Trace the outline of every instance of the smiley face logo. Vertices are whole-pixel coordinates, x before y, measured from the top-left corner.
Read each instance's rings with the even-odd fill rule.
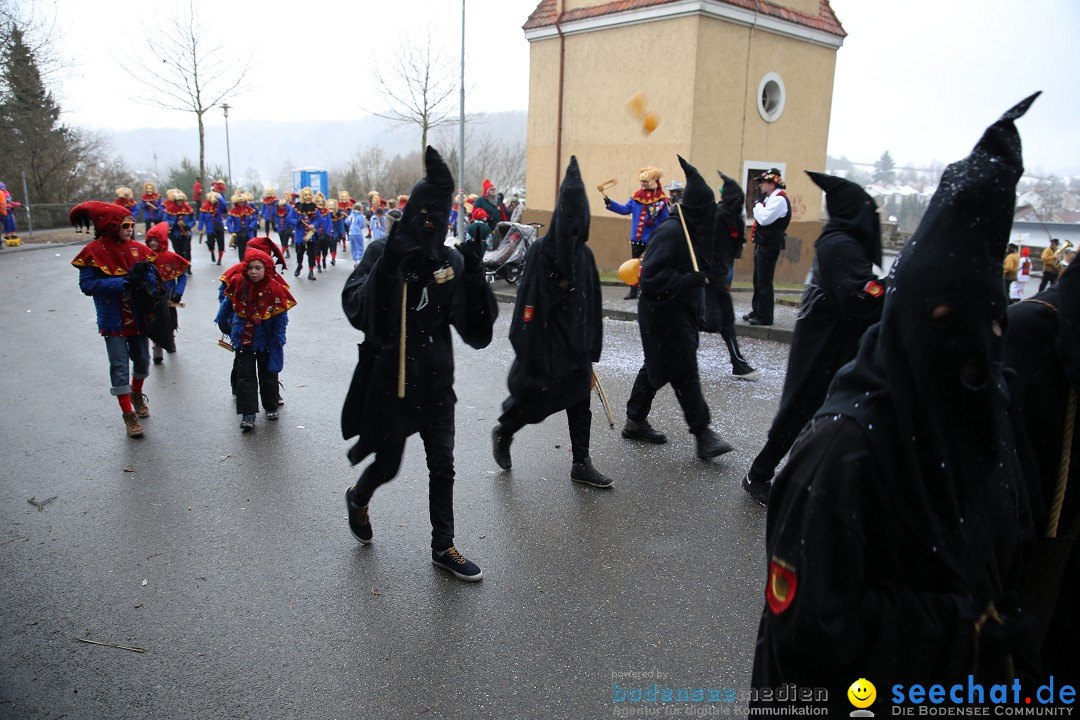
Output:
[[[864,709],[873,704],[876,698],[876,688],[872,683],[864,678],[860,678],[849,687],[847,695],[849,700],[853,706],[860,709]]]

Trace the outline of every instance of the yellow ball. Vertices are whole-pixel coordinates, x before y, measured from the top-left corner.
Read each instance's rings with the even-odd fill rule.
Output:
[[[636,286],[639,284],[641,269],[640,259],[634,258],[624,262],[620,267],[618,271],[619,279],[626,284],[632,286]]]
[[[650,134],[657,129],[659,122],[659,116],[654,112],[651,111],[646,113],[642,120],[643,129],[646,134]]]
[[[849,700],[853,706],[860,709],[864,709],[873,704],[876,698],[876,688],[872,683],[864,678],[860,678],[849,687],[847,695]]]

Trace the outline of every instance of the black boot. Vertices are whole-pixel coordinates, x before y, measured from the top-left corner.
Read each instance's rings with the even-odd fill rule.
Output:
[[[732,366],[732,375],[738,379],[747,380],[756,380],[760,377],[761,373],[749,365],[744,356],[742,355],[735,336],[723,338],[729,352],[729,356]]]
[[[752,481],[748,472],[742,480],[742,486],[744,490],[751,498],[755,502],[763,507],[767,506],[769,496],[771,488],[771,481]]]
[[[657,444],[662,444],[668,442],[665,435],[651,427],[647,420],[636,422],[628,418],[622,432],[622,437],[626,439],[637,440]]]
[[[696,438],[696,453],[699,458],[704,459],[710,459],[734,450],[733,446],[728,443],[721,438],[713,431],[707,427],[694,433]]]
[[[630,289],[628,293],[624,298],[624,300],[629,300],[638,299],[639,287],[635,285],[636,286],[630,286]]]
[[[497,465],[504,470],[510,470],[512,466],[512,462],[510,452],[510,445],[514,436],[502,433],[502,427],[499,425],[492,429],[493,456]]]
[[[595,470],[591,462],[590,458],[586,457],[582,463],[573,462],[571,470],[570,477],[572,481],[589,485],[600,488],[608,488],[612,486],[614,481],[610,478]]]

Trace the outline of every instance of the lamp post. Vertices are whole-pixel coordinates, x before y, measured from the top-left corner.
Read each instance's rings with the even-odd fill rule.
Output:
[[[465,95],[465,0],[462,0],[461,39],[462,43],[461,52],[461,72],[459,114],[459,173],[458,182],[460,189],[458,199],[457,234],[459,243],[465,243],[465,192],[464,188],[465,172],[465,115],[464,111]]]
[[[229,142],[228,119],[230,106],[226,103],[222,103],[222,108],[224,113],[227,150],[227,159],[229,183],[230,185],[232,184],[231,165],[231,154]]]

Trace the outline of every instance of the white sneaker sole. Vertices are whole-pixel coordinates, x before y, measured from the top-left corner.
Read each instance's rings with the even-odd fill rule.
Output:
[[[466,575],[459,572],[452,566],[441,563],[433,558],[432,561],[433,566],[449,571],[455,576],[460,579],[469,582],[473,582],[481,580],[483,577],[482,569],[477,575]]]

